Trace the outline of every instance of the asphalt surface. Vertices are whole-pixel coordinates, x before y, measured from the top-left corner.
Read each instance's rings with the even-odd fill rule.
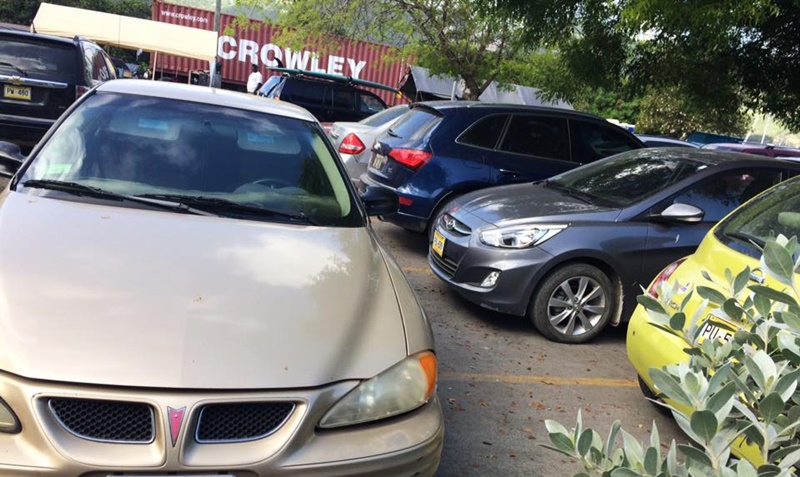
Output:
[[[580,409],[585,427],[593,427],[605,439],[613,422],[618,419],[625,430],[641,441],[649,441],[653,421],[657,424],[664,451],[673,437],[679,442],[688,441],[671,419],[661,414],[640,392],[634,371],[626,358],[624,326],[608,329],[594,342],[583,345],[558,344],[541,337],[526,318],[506,315],[483,309],[460,298],[429,271],[426,259],[427,247],[425,236],[408,232],[392,225],[373,220],[374,229],[402,268],[432,322],[440,368],[438,394],[443,406],[446,424],[445,445],[438,476],[511,476],[544,477],[571,476],[582,470],[577,463],[540,445],[550,443],[544,423],[547,419],[557,420],[568,429],[573,428]]]

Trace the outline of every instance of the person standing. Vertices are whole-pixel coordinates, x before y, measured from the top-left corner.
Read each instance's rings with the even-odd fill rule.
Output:
[[[263,77],[259,70],[258,65],[254,63],[252,66],[252,71],[248,78],[247,85],[247,92],[256,95],[263,83]]]

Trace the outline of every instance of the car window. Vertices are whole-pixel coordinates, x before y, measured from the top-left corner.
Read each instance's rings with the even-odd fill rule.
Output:
[[[0,74],[20,76],[19,70],[24,71],[26,76],[38,79],[47,79],[64,82],[75,82],[77,75],[76,51],[74,46],[49,43],[35,43],[3,37],[0,43],[0,68]]]
[[[457,140],[457,142],[467,145],[475,146],[484,148],[495,149],[498,141],[505,125],[508,119],[509,115],[492,115],[480,119],[471,125]]]
[[[441,117],[426,108],[414,108],[401,117],[390,129],[393,134],[399,137],[407,139],[419,139],[424,137],[430,132],[434,130],[441,120]]]
[[[40,179],[72,181],[119,193],[134,195],[151,194],[212,197],[297,214],[303,214],[322,224],[356,225],[358,216],[344,177],[318,126],[306,121],[261,113],[161,98],[146,98],[124,94],[98,93],[93,95],[65,120],[35,158],[21,180]]]
[[[362,112],[367,113],[373,113],[384,110],[386,108],[386,104],[382,100],[376,96],[370,93],[366,92],[359,92],[360,102],[360,108]]]
[[[363,119],[358,123],[372,127],[377,127],[394,120],[398,118],[409,110],[408,105],[397,105],[371,115]]]
[[[573,157],[576,162],[589,163],[601,158],[642,147],[619,127],[612,124],[607,124],[578,120],[570,120],[570,129]]]
[[[268,78],[266,82],[262,87],[259,93],[264,96],[268,96],[272,97],[271,93],[274,88],[281,82],[282,76],[272,76]]]
[[[323,104],[326,89],[328,85],[320,82],[304,81],[292,81],[288,92],[291,97],[291,101],[319,105]]]
[[[618,155],[571,170],[554,177],[549,180],[560,186],[579,191],[619,207],[627,206],[644,199],[662,190],[672,184],[702,169],[707,168],[707,164],[672,154],[668,155],[660,153],[660,149],[641,149]]]
[[[701,209],[705,212],[703,220],[707,222],[716,222],[720,220],[735,208],[781,181],[781,174],[779,170],[773,169],[748,169],[744,170],[728,171],[715,175],[695,185],[675,196],[674,202],[691,204]]]
[[[333,107],[341,109],[351,110],[355,110],[356,93],[351,89],[337,87],[333,87]]]
[[[106,57],[103,51],[95,45],[90,43],[84,43],[87,53],[91,51],[91,78],[95,83],[107,81],[112,78],[112,72],[114,70],[113,65],[109,70],[109,65],[106,61]]]
[[[735,211],[722,222],[715,230],[715,236],[723,243],[734,249],[757,259],[761,258],[763,252],[761,248],[766,240],[776,237],[781,234],[789,238],[796,236],[800,238],[800,182],[793,180],[779,185],[767,193]]]
[[[567,123],[566,119],[542,116],[522,115],[513,115],[510,122],[500,147],[503,151],[558,160],[569,160],[569,149]]]

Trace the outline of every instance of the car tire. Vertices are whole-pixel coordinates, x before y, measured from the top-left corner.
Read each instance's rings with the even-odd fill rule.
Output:
[[[596,337],[604,328],[614,314],[617,301],[612,282],[603,271],[591,265],[583,263],[573,263],[556,269],[544,278],[534,292],[529,309],[529,317],[539,332],[552,341],[571,344],[584,343]]]

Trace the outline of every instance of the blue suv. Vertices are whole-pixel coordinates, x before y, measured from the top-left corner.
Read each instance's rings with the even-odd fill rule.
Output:
[[[599,117],[564,109],[491,103],[439,101],[414,104],[374,145],[367,173],[361,176],[361,183],[393,189],[399,197],[398,212],[383,219],[410,230],[420,232],[429,231],[429,223],[448,202],[465,193],[492,186],[545,179],[565,171],[613,154],[644,147],[643,143],[626,130]]]

